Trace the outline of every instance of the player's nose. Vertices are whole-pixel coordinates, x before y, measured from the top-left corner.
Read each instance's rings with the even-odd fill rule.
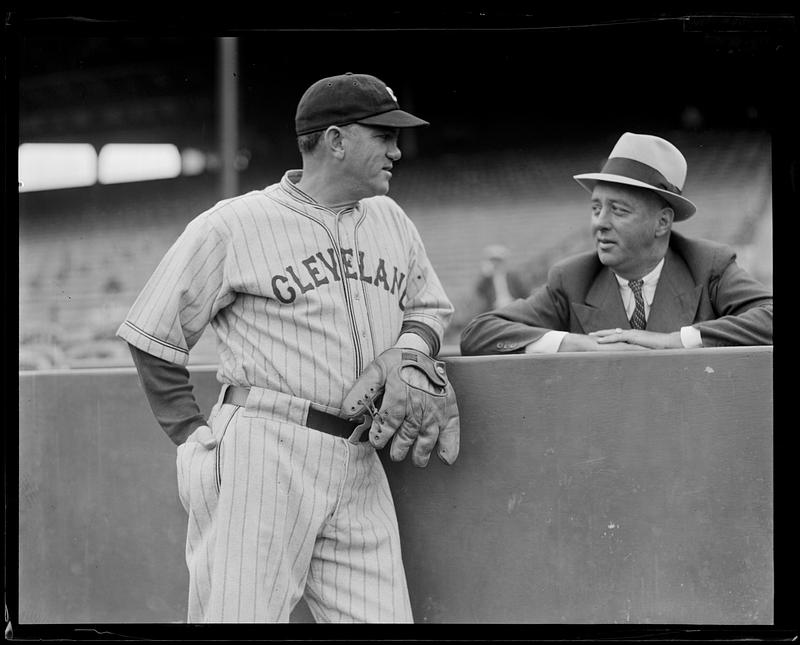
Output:
[[[389,148],[386,155],[389,159],[394,162],[398,161],[402,155],[401,151],[396,143]]]

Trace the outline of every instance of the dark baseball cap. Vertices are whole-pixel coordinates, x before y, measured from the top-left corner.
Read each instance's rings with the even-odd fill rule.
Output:
[[[415,127],[430,123],[400,109],[394,93],[383,81],[371,75],[347,73],[321,79],[310,86],[300,99],[296,114],[296,132],[297,136],[321,130],[333,125],[343,125],[354,123],[400,128]]]

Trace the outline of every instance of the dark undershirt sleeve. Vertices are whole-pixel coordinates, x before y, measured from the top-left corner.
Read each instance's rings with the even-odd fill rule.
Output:
[[[422,323],[415,321],[405,321],[402,325],[400,334],[410,332],[418,334],[426,343],[429,347],[431,357],[436,357],[440,349],[440,343],[437,334],[428,326]]]
[[[143,351],[129,344],[130,349],[139,377],[140,382],[155,417],[165,432],[176,445],[181,445],[196,428],[207,423],[200,410],[193,393],[193,387],[190,383],[188,369],[180,365],[166,361]]]

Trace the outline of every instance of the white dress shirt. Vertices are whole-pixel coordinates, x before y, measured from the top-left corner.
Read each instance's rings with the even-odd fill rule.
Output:
[[[656,288],[664,262],[663,258],[651,272],[642,277],[643,282],[642,291],[645,309],[645,319],[649,319],[649,314]],[[622,298],[626,313],[626,317],[630,320],[635,310],[635,297],[632,290],[628,284],[628,280],[614,274],[620,289],[620,294]]]
[[[538,340],[528,345],[524,353],[556,353],[568,332],[552,330],[547,332]],[[649,314],[662,268],[664,264],[663,258],[655,268],[643,277],[642,292],[645,310],[645,319],[649,319]],[[632,290],[628,285],[628,280],[615,274],[628,320],[635,310],[635,298]],[[680,329],[681,341],[685,348],[694,348],[703,346],[700,331],[692,326],[685,326]]]

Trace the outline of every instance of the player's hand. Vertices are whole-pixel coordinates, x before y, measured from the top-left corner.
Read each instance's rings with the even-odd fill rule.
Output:
[[[646,346],[611,338],[603,342],[593,334],[582,334],[568,333],[563,339],[558,351],[563,352],[613,351],[625,351],[650,349]]]
[[[205,448],[209,450],[213,448],[217,445],[217,441],[211,429],[206,425],[201,425],[192,432],[187,439],[187,442],[196,442],[201,444]]]
[[[391,440],[390,457],[393,461],[402,461],[410,451],[412,463],[420,468],[426,466],[434,449],[442,461],[451,465],[458,457],[460,438],[460,421],[455,395],[447,378],[444,364],[417,350],[401,348],[391,348],[379,356],[366,368],[344,400],[342,407],[344,413],[351,419],[364,419],[363,428],[369,427],[370,441],[379,450]],[[380,407],[375,403],[380,397]]]
[[[407,414],[400,421],[390,449],[390,458],[394,461],[402,461],[411,449],[411,462],[420,467],[426,466],[434,449],[438,445],[437,455],[447,464],[452,464],[458,455],[460,436],[460,419],[454,394],[449,402],[444,391],[445,385],[432,382],[424,371],[415,367],[404,366],[400,368],[400,377],[409,386],[406,404]],[[426,408],[431,408],[430,397],[439,397],[444,395],[445,399],[440,404],[451,408],[445,419],[433,410],[426,412]],[[373,443],[379,448],[384,446],[388,440],[388,436],[382,440],[376,439]],[[401,407],[397,405],[394,420],[400,416]],[[452,389],[447,382],[448,387],[452,394]],[[388,406],[387,413],[391,414]]]
[[[680,332],[664,333],[633,329],[623,329],[618,328],[594,331],[588,335],[604,348],[621,343],[634,345],[639,348],[660,349],[679,349],[683,348]]]

